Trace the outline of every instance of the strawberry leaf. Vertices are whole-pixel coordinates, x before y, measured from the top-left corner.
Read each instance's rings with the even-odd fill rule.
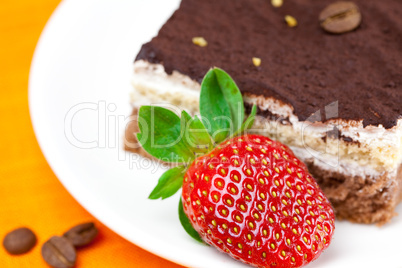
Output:
[[[137,135],[138,140],[143,148],[150,154],[156,158],[166,162],[184,163],[188,163],[194,160],[194,154],[187,146],[183,139],[183,133],[181,130],[181,120],[176,114],[169,110],[161,107],[151,106],[142,106],[139,111],[139,127],[140,131]]]
[[[203,241],[198,233],[193,227],[190,222],[187,216],[184,212],[182,201],[182,200],[180,197],[178,212],[179,210],[179,218],[182,225],[186,232],[193,238],[199,242],[203,243]]]
[[[234,131],[238,130],[241,126],[244,120],[244,108],[243,99],[239,89],[233,79],[226,72],[219,68],[215,68],[214,71],[223,94],[229,106],[233,123],[233,127]]]
[[[200,106],[200,112],[204,121],[204,125],[211,126],[207,128],[210,134],[216,143],[220,143],[231,133],[235,132],[240,129],[244,119],[244,108],[242,96],[237,86],[231,77],[224,71],[218,68],[213,68],[205,76],[201,85]]]
[[[184,172],[187,168],[184,166],[177,166],[179,167],[172,168],[163,173],[161,177],[160,177],[157,185],[151,193],[148,198],[151,199],[157,199],[161,198],[162,200],[167,198],[173,195],[182,187],[183,181]]]
[[[207,130],[201,121],[197,116],[191,117],[187,112],[183,110],[181,115],[182,123],[182,129],[184,129],[184,140],[189,148],[194,152],[201,153],[207,153],[213,146],[211,138]]]
[[[253,125],[255,118],[255,117],[257,110],[257,106],[254,104],[252,108],[251,112],[249,116],[242,125],[240,129],[231,136],[230,138],[241,135],[248,129]]]

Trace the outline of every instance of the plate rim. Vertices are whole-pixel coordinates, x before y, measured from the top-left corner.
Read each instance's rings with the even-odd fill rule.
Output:
[[[119,224],[115,220],[113,224],[107,218],[113,218],[113,213],[109,213],[112,211],[104,210],[102,213],[108,212],[102,216],[91,206],[87,204],[91,202],[82,202],[81,196],[77,193],[76,189],[74,191],[67,181],[61,178],[66,177],[61,175],[60,168],[56,162],[57,162],[46,144],[46,135],[40,126],[41,124],[37,114],[38,113],[37,109],[38,105],[37,90],[35,84],[35,73],[37,72],[43,48],[50,37],[50,27],[54,25],[56,20],[61,16],[60,14],[64,11],[67,4],[76,3],[79,1],[69,0],[70,1],[62,0],[53,11],[46,23],[35,46],[29,70],[28,87],[28,106],[31,123],[36,140],[46,161],[58,180],[72,197],[90,214],[104,225],[122,238],[128,241],[132,244],[154,255],[179,265],[190,267],[194,267],[194,263],[181,259],[174,258],[166,252],[162,250],[167,243],[158,247],[151,246],[152,242],[145,243],[143,239],[139,238],[135,239],[131,236],[125,235],[121,229],[125,229],[116,227],[116,225],[121,226],[129,224],[126,220],[119,218],[123,221]],[[140,230],[134,232],[138,237],[142,237]],[[136,227],[130,226],[132,229]]]

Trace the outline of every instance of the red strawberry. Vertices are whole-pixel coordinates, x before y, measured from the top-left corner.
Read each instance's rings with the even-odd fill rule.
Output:
[[[266,137],[254,135],[245,135],[236,137],[253,124],[257,106],[253,106],[250,116],[244,121],[244,108],[241,93],[230,76],[220,69],[212,69],[206,74],[201,87],[200,111],[203,119],[192,117],[183,110],[180,118],[171,111],[160,107],[142,106],[139,111],[140,132],[137,136],[144,149],[159,160],[183,164],[166,171],[160,178],[158,184],[150,195],[150,199],[166,198],[172,196],[183,184],[182,201],[179,206],[179,214],[180,220],[187,233],[197,240],[202,240],[237,259],[257,267],[300,267],[316,259],[330,243],[334,229],[334,213],[330,204],[323,194],[303,163],[298,160],[289,148]],[[205,154],[196,159],[195,155]],[[190,167],[181,163],[191,163]],[[213,144],[220,144],[215,149]]]
[[[206,155],[196,159],[185,174],[182,195],[184,210],[196,231],[200,234],[203,240],[236,258],[257,267],[299,267],[316,259],[329,244],[334,230],[334,214],[330,204],[321,191],[315,181],[308,172],[306,166],[296,158],[290,149],[280,143],[259,135],[246,135],[229,140]]]

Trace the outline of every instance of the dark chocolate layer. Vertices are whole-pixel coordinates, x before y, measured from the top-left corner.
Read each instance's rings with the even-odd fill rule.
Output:
[[[216,66],[224,69],[234,78],[243,93],[275,97],[293,106],[295,113],[302,121],[318,110],[323,114],[325,106],[338,100],[339,110],[338,117],[343,119],[362,120],[364,125],[382,125],[387,128],[394,127],[402,111],[402,0],[362,0],[354,1],[360,8],[362,15],[362,23],[355,31],[340,35],[332,35],[325,32],[320,28],[318,18],[320,11],[334,0],[286,0],[281,8],[273,8],[269,0],[183,0],[180,7],[162,28],[157,36],[151,42],[144,44],[136,60],[143,59],[153,63],[162,63],[168,73],[176,70],[200,82],[209,68]],[[198,47],[190,41],[197,36],[202,36],[209,42],[207,47]],[[284,20],[284,16],[290,14],[298,20],[298,26],[294,28],[288,27]],[[252,57],[262,58],[261,67],[255,67],[252,63]]]

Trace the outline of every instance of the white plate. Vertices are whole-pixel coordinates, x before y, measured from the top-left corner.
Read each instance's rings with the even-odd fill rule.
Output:
[[[177,263],[192,267],[246,267],[240,263],[229,258],[210,247],[199,244],[191,239],[181,228],[177,215],[179,194],[165,201],[150,201],[147,197],[163,170],[154,163],[122,150],[121,140],[124,126],[124,118],[130,114],[129,98],[132,63],[142,43],[150,40],[178,5],[178,0],[146,0],[111,0],[93,1],[71,0],[62,2],[48,23],[39,41],[32,64],[29,87],[30,110],[35,131],[40,145],[51,167],[65,187],[88,211],[121,236],[151,252]],[[324,254],[308,267],[401,267],[402,216],[398,216],[382,228],[338,222],[332,244]],[[402,212],[401,205],[397,211]]]

